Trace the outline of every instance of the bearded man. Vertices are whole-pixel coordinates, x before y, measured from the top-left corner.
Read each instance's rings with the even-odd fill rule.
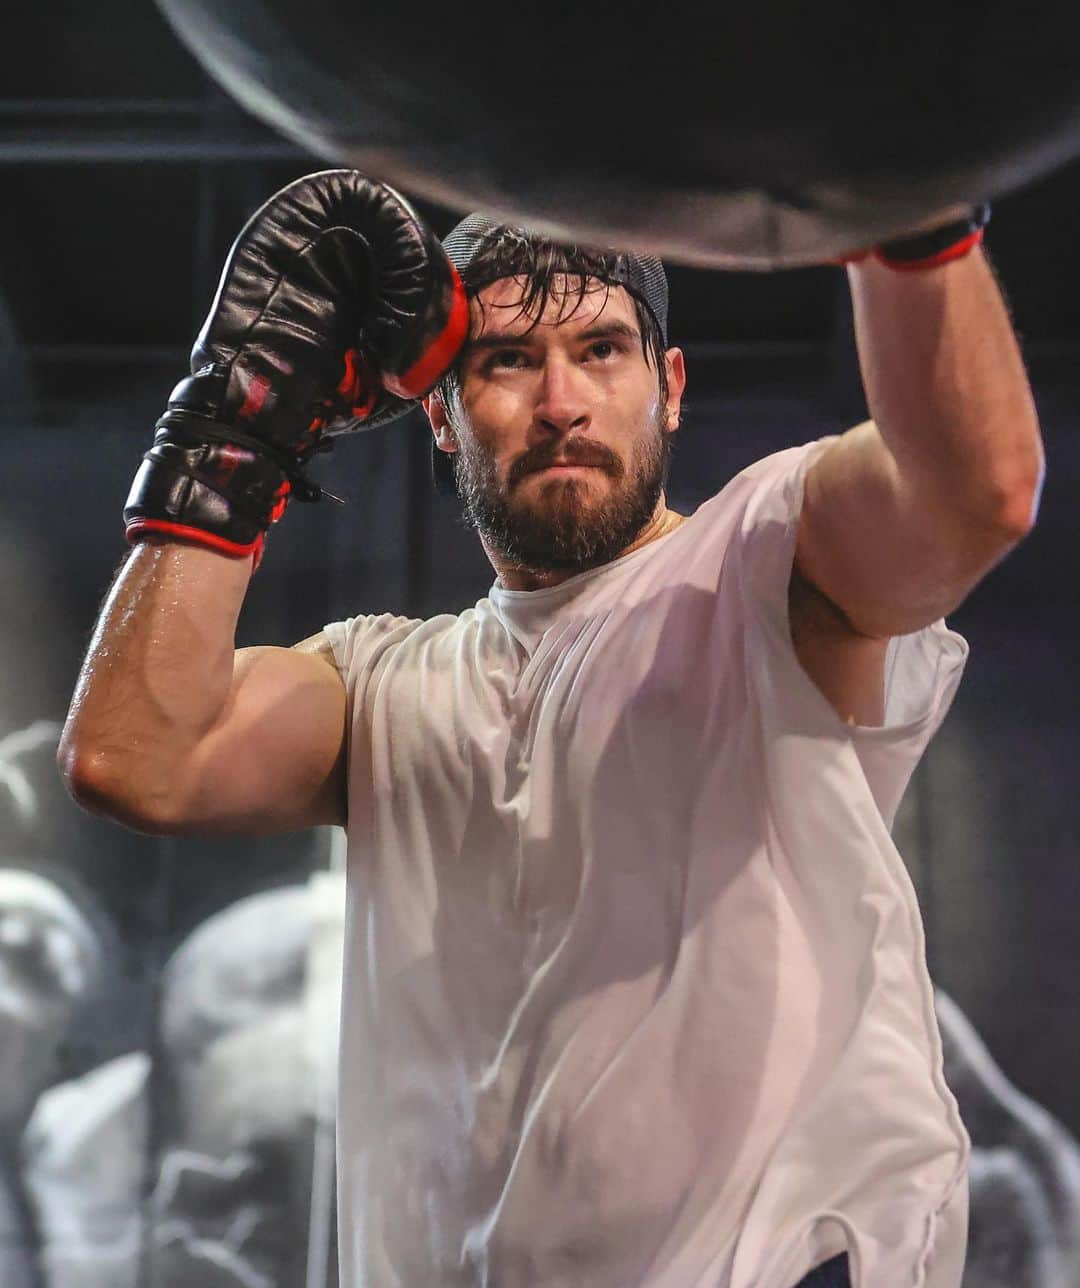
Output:
[[[981,241],[986,211],[956,211],[848,264],[870,422],[756,462],[688,516],[668,508],[664,486],[686,378],[683,354],[667,342],[667,280],[658,260],[624,251],[577,247],[471,215],[439,246],[401,197],[348,171],[302,179],[257,214],[237,243],[186,379],[175,390],[124,510],[132,550],[105,605],[69,715],[59,761],[83,804],[148,832],[283,831],[327,823],[348,828],[348,885],[339,1102],[339,1222],[342,1284],[762,1288],[839,1285],[958,1288],[964,1259],[969,1141],[946,1081],[916,897],[888,830],[910,774],[953,699],[968,647],[942,620],[1032,526],[1043,469],[1038,422],[1018,346]],[[497,576],[488,595],[459,614],[424,620],[368,613],[334,623],[294,648],[234,648],[236,620],[269,523],[314,487],[301,470],[329,425],[391,418],[420,399],[432,427],[438,472],[459,494]]]

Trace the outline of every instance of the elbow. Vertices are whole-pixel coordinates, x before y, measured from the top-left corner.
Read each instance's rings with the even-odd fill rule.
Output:
[[[1037,441],[1034,449],[1023,458],[1010,461],[1007,469],[997,469],[976,493],[970,513],[978,517],[980,528],[992,536],[994,544],[1009,549],[1030,534],[1036,523],[1045,475],[1045,463],[1041,445]]]
[[[1015,545],[1029,535],[1035,525],[1041,500],[1045,471],[1044,462],[1040,451],[1038,460],[1005,488],[999,489],[995,510],[997,525],[1009,545]]]
[[[103,813],[110,794],[104,788],[103,756],[75,742],[65,728],[57,749],[56,764],[60,777],[72,799],[83,808],[96,813]]]
[[[133,774],[112,764],[106,752],[74,745],[62,737],[57,754],[57,766],[63,783],[75,803],[89,813],[107,818],[131,830],[154,836],[181,835],[185,829],[183,816],[176,806],[174,793],[156,790],[136,780]]]

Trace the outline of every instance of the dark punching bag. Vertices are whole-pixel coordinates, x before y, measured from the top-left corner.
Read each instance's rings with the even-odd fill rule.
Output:
[[[676,262],[747,269],[812,265],[901,233],[954,203],[990,200],[1059,166],[1080,150],[1080,61],[1074,51],[1074,6],[1059,0],[1027,0],[1006,22],[973,5],[942,3],[851,7],[826,0],[743,0],[740,5],[663,0],[531,4],[445,1],[436,7],[376,0],[158,0],[165,15],[211,75],[247,109],[327,162],[353,167],[415,195],[462,212],[478,209],[571,240],[651,251]]]

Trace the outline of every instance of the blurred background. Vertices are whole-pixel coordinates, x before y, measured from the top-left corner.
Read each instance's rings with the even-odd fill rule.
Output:
[[[336,1284],[333,1206],[333,1070],[340,943],[342,834],[331,828],[268,840],[202,841],[146,838],[84,814],[64,794],[52,757],[95,613],[124,552],[120,513],[131,478],[209,306],[230,243],[253,210],[286,182],[327,165],[246,115],[196,64],[153,5],[12,2],[0,20],[0,377],[4,451],[0,480],[0,1284],[7,1288]],[[1080,170],[1075,164],[996,201],[986,243],[1013,311],[1043,420],[1049,467],[1039,527],[975,592],[949,623],[971,643],[969,667],[951,715],[917,771],[895,829],[922,905],[950,1077],[974,1140],[972,1246],[965,1287],[1080,1285],[1080,934],[1080,718],[1074,643],[1080,621],[1080,544],[1075,519],[1080,478],[1080,246],[1074,233]],[[760,455],[846,427],[864,417],[845,273],[829,267],[764,274],[711,272],[670,264],[672,341],[686,351],[690,385],[669,488],[674,507],[689,512]],[[313,471],[347,505],[294,506],[271,537],[241,618],[238,644],[290,644],[345,616],[377,610],[420,616],[467,607],[486,592],[493,574],[453,503],[431,489],[427,426],[414,418],[342,441]],[[465,213],[415,202],[442,235]]]

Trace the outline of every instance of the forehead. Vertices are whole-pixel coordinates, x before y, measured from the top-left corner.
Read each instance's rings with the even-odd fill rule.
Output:
[[[604,322],[623,322],[638,329],[634,299],[624,287],[605,283],[593,278],[585,280],[585,293],[581,295],[582,278],[559,275],[552,279],[551,290],[541,309],[537,304],[527,311],[524,306],[528,295],[528,280],[521,277],[501,278],[483,288],[470,302],[470,334],[473,340],[491,331],[513,334],[523,334],[537,327],[582,329]]]

